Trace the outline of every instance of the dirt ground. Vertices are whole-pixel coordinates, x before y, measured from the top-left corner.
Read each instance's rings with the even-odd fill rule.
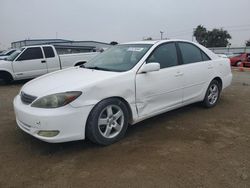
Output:
[[[250,72],[234,72],[234,78],[232,86],[224,91],[220,101],[216,107],[211,109],[204,109],[198,104],[191,105],[150,119],[130,127],[125,138],[116,144],[106,147],[99,147],[87,141],[81,141],[59,144],[50,144],[42,142],[28,135],[17,128],[12,105],[12,101],[14,97],[25,82],[20,82],[5,86],[0,83],[0,187],[88,187],[158,187],[209,187],[214,188],[218,187],[233,188],[239,187],[246,188],[250,186]]]

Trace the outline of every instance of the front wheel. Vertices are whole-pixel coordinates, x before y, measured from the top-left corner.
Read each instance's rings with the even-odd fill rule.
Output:
[[[1,79],[5,84],[9,84],[13,82],[13,81],[12,77],[8,76],[9,75],[5,76],[5,75],[2,77],[0,77],[0,81]]]
[[[242,63],[243,62],[237,62],[236,65],[238,67],[240,67]]]
[[[219,82],[217,80],[213,80],[210,84],[207,90],[205,97],[203,101],[203,105],[208,108],[214,107],[217,103],[219,99],[220,95],[221,88]]]
[[[118,141],[125,135],[128,125],[128,111],[125,104],[121,101],[120,100],[115,98],[110,98],[112,99],[107,99],[100,102],[94,107],[90,114],[87,122],[86,131],[87,138],[93,142],[102,145],[109,145],[114,143]]]

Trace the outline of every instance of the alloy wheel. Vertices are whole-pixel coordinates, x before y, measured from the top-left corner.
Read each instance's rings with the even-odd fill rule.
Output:
[[[208,101],[210,105],[211,105],[215,104],[219,96],[219,89],[217,85],[216,84],[212,84],[209,89],[208,97]]]
[[[121,131],[123,127],[124,123],[124,114],[122,110],[119,106],[115,105],[110,105],[108,106],[102,110],[98,119],[98,127],[99,131],[103,137],[108,138],[113,138],[117,136]]]

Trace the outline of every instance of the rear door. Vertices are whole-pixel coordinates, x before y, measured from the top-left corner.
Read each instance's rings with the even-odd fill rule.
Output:
[[[136,103],[139,117],[149,116],[166,110],[177,106],[182,104],[182,84],[183,80],[182,78],[182,74],[179,69],[178,57],[175,43],[171,42],[172,43],[166,43],[161,45],[156,48],[146,61],[146,63],[156,62],[160,64],[161,68],[159,71],[144,73],[138,73],[136,76]]]
[[[53,50],[55,49],[50,46],[44,46],[43,49],[46,60],[48,71],[48,72],[52,72],[58,70],[60,70],[60,63],[58,55],[55,54],[57,53]]]
[[[30,47],[25,49],[13,63],[13,67],[14,73],[17,79],[20,79],[33,78],[47,73],[47,66],[46,61],[43,55],[41,47]]]
[[[204,93],[204,88],[206,91],[207,83],[212,80],[211,79],[213,75],[214,68],[212,62],[208,56],[199,48],[195,45],[187,42],[178,42],[179,49],[181,53],[182,61],[181,72],[183,72],[183,82],[184,86],[183,93],[183,103],[190,103],[195,102],[200,99],[202,93]]]

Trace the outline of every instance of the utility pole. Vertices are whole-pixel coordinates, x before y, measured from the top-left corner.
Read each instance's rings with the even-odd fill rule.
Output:
[[[161,40],[163,40],[163,33],[165,32],[161,31],[160,32],[161,36]]]

